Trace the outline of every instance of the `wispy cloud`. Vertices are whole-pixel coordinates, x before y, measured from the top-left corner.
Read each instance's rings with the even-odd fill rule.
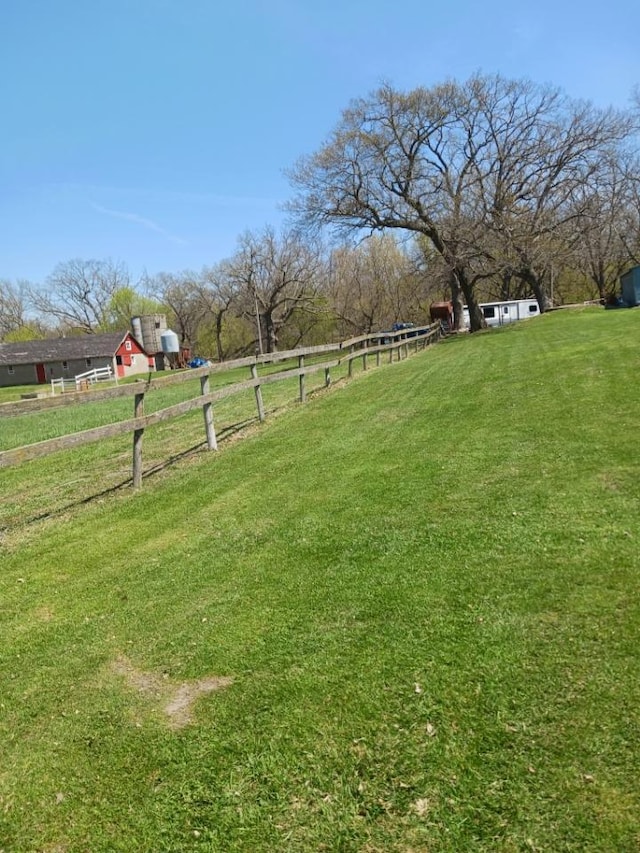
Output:
[[[97,195],[106,195],[126,197],[132,199],[139,199],[153,203],[153,201],[195,204],[221,208],[237,207],[239,208],[272,207],[281,203],[282,199],[273,197],[221,194],[210,192],[201,192],[130,187],[104,186],[86,186],[78,185],[75,189],[91,192]]]
[[[97,211],[107,215],[130,219],[142,225],[165,231],[155,222],[130,211],[130,207],[144,207],[148,208],[169,203],[176,205],[189,204],[214,210],[245,209],[253,210],[258,209],[273,210],[280,206],[288,197],[287,187],[283,184],[282,195],[274,196],[235,195],[204,191],[172,190],[159,187],[154,188],[131,185],[85,184],[69,182],[52,182],[40,185],[26,186],[24,192],[56,201],[74,199],[90,205]],[[110,205],[99,204],[95,199],[100,199]],[[179,240],[175,235],[168,235]]]
[[[187,241],[182,238],[170,233],[152,220],[133,212],[115,210],[104,207],[92,201],[92,208],[98,212],[116,218],[135,223],[162,236],[169,241],[177,245],[187,245]]]

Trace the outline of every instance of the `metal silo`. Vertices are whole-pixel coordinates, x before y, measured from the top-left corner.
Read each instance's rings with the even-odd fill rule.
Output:
[[[178,354],[180,350],[178,337],[176,333],[168,329],[161,334],[161,346],[162,352],[169,355]]]
[[[156,354],[156,363],[161,359],[163,360],[162,369],[174,369],[180,366],[180,353],[179,340],[177,334],[168,328],[161,334],[161,341],[162,355]]]

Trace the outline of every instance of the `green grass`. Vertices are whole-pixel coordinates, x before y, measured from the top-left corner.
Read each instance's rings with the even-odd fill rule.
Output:
[[[131,484],[131,436],[124,436],[35,460],[20,468],[11,468],[2,472],[5,486],[0,492],[0,529],[30,522],[44,514],[53,515],[94,497]],[[0,419],[0,451],[123,420],[133,415],[133,398],[126,398],[84,404]],[[202,413],[197,410],[187,415],[164,423],[146,431],[144,439],[144,465],[147,476],[153,476],[178,460],[202,451],[205,443]],[[258,424],[254,391],[250,389],[219,402],[214,411],[216,430],[220,439],[225,440]],[[194,397],[200,393],[200,381],[196,380],[149,392],[145,397],[145,410],[147,414]],[[272,418],[296,399],[299,392],[298,379],[293,379],[264,386],[262,390],[267,417]],[[237,369],[211,376],[212,389],[248,379],[249,371]],[[308,393],[312,395],[324,385],[324,375],[319,373],[307,378]],[[339,383],[346,375],[346,365],[332,370],[332,381]],[[260,373],[273,372],[283,366],[271,365]]]
[[[6,510],[0,583],[0,851],[301,851],[636,851],[640,844],[638,513],[640,490],[635,435],[640,415],[638,335],[640,312],[586,311],[545,317],[495,332],[448,341],[414,358],[370,372],[304,406],[281,407],[279,416],[217,454],[197,453],[147,481],[141,494],[121,491],[29,524]],[[197,700],[192,724],[176,731],[167,725],[160,692],[134,690],[112,665],[122,659],[170,686],[214,674],[233,677],[231,686]],[[2,472],[2,494],[36,488],[39,474],[50,478],[53,458]]]
[[[8,402],[14,402],[20,400],[22,394],[30,394],[39,392],[45,394],[50,391],[50,387],[46,385],[32,385],[11,386],[0,388],[0,404]]]
[[[0,450],[5,450],[131,418],[133,414],[133,398],[129,396],[105,401],[89,402],[3,418],[0,422]],[[149,414],[200,394],[200,379],[193,380],[150,390],[145,395],[145,413]],[[276,408],[295,398],[298,392],[298,380],[294,379],[269,385],[262,389],[266,401]],[[251,377],[248,369],[235,368],[224,372],[211,374],[210,385],[212,390],[244,381]],[[216,408],[225,418],[226,413],[242,412],[242,417],[250,416],[255,408],[253,389],[244,394],[244,399],[252,402],[249,408],[243,404],[237,405],[235,400],[221,402]],[[295,366],[292,360],[261,366],[259,373],[264,375],[285,370]],[[320,373],[309,375],[307,382],[310,389],[317,388],[324,384],[324,376]],[[347,366],[341,365],[332,371],[333,378],[345,377]],[[307,360],[307,365],[322,361],[321,357]],[[171,426],[172,431],[180,432],[180,427],[174,421]]]

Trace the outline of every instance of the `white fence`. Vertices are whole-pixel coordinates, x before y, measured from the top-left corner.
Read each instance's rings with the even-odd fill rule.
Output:
[[[114,379],[117,385],[117,376],[114,376],[111,366],[101,368],[97,368],[75,376],[74,378],[60,378],[51,380],[51,392],[54,397],[57,388],[62,394],[66,391],[78,391],[89,388],[89,386],[103,381],[108,381]]]

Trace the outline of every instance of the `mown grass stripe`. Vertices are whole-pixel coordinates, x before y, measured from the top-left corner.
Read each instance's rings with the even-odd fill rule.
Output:
[[[593,311],[541,318],[503,331],[445,343],[423,355],[360,376],[337,394],[321,394],[310,407],[290,406],[244,441],[179,464],[136,497],[124,492],[70,511],[54,520],[6,528],[0,578],[0,736],[2,740],[0,835],[6,850],[322,850],[633,851],[640,837],[638,772],[640,603],[637,511],[640,494],[637,459],[626,436],[640,414],[637,347],[638,313]],[[229,686],[194,703],[192,723],[177,732],[168,726],[162,704],[122,683],[112,664],[125,658],[134,669],[175,685],[215,676],[234,679]]]

